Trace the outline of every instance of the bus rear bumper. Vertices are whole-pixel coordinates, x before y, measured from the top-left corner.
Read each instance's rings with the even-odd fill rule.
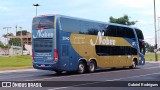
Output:
[[[33,68],[37,69],[46,70],[58,70],[58,67],[56,62],[52,63],[44,63],[46,64],[42,63],[33,62]]]

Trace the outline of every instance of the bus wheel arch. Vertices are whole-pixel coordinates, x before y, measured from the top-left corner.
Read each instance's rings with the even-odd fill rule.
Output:
[[[87,71],[91,73],[94,72],[97,67],[97,64],[96,59],[90,59],[87,69],[89,69]]]
[[[138,64],[138,59],[136,58],[135,57],[132,61],[132,65],[128,67],[132,69],[136,68],[136,67]]]

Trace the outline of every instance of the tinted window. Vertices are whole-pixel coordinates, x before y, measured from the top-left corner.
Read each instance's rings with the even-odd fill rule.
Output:
[[[47,16],[45,17],[38,17],[33,19],[32,29],[35,30],[36,30],[40,28],[46,28],[44,29],[54,28],[54,16]]]
[[[66,18],[61,18],[61,22],[60,20],[61,24],[61,26],[63,31],[68,32],[79,33],[80,29],[80,21],[74,19]]]
[[[105,30],[105,34],[103,35],[108,36],[112,36],[116,37],[117,35],[117,27],[112,25],[108,25],[110,26],[106,26]]]
[[[125,27],[118,26],[110,25],[109,26],[105,28],[105,36],[109,36],[118,37],[133,38],[135,38],[134,34],[133,29]]]
[[[33,43],[33,47],[35,51],[36,52],[52,52],[53,45],[53,41],[52,40],[54,39],[33,39],[34,45]]]
[[[127,28],[126,29],[126,37],[129,38],[135,38],[135,33],[134,35],[133,29]]]
[[[126,32],[124,27],[116,26],[117,28],[117,37],[125,37]]]
[[[125,27],[118,26],[112,25],[108,25],[106,24],[93,22],[80,20],[76,19],[66,18],[62,17],[60,23],[61,21],[61,26],[63,31],[68,32],[76,33],[78,34],[82,34],[97,35],[99,30],[100,31],[102,32],[103,31],[105,36],[123,37],[128,38],[135,38],[134,34],[133,29]]]
[[[137,50],[135,48],[127,46],[109,46],[97,45],[95,46],[96,50],[96,54],[100,56],[114,55],[137,55]]]
[[[60,23],[61,21],[61,26],[63,31],[68,32],[77,33],[78,34],[82,34],[97,35],[98,33],[98,31],[100,31],[104,30],[105,26],[104,24],[93,22],[88,21],[84,21],[76,19],[66,18],[62,17]]]
[[[100,27],[98,23],[91,22],[87,22],[85,21],[81,23],[81,32],[84,32],[84,34],[93,35],[97,35],[99,30],[100,30]],[[87,26],[84,28],[82,27]]]
[[[137,34],[138,39],[140,39],[144,40],[143,34],[141,30],[137,29],[135,29],[135,30]]]

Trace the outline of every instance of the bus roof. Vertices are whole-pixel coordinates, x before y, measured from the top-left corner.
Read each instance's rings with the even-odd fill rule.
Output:
[[[57,16],[61,18],[61,17],[73,19],[81,20],[86,21],[99,23],[103,24],[107,24],[112,25],[125,27],[137,29],[141,30],[139,28],[132,26],[131,26],[120,24],[107,22],[99,21],[88,19],[81,18],[69,16],[57,14],[48,14],[44,15],[37,16],[34,18],[38,17],[51,16]]]

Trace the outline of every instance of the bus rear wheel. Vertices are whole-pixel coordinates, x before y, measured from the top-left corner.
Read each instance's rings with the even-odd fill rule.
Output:
[[[134,59],[132,62],[132,66],[129,66],[130,69],[132,69],[136,68],[136,61]]]
[[[86,73],[85,72],[85,67],[86,67],[84,63],[83,62],[79,62],[78,67],[78,71],[76,71],[80,74]]]
[[[94,61],[91,61],[88,67],[88,72],[92,73],[93,72],[95,71],[96,65]]]

